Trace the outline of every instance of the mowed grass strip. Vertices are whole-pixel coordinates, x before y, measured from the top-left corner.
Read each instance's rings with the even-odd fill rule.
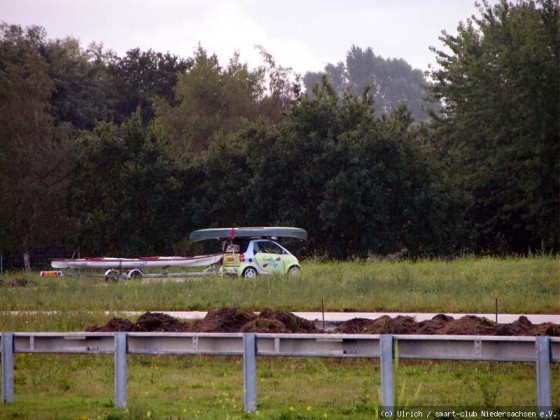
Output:
[[[245,416],[243,402],[242,358],[238,357],[160,356],[128,355],[128,397],[126,410],[113,408],[113,358],[109,355],[73,355],[17,354],[15,358],[15,403],[0,405],[0,418],[112,419],[121,418],[181,418],[198,419],[263,417],[268,418],[375,418],[381,405],[379,361],[372,359],[275,358],[257,358],[257,390],[258,414]],[[397,405],[408,407],[423,406],[480,407],[531,407],[535,405],[535,366],[529,363],[437,362],[399,361],[395,374]],[[553,404],[560,404],[560,366],[552,365]]]
[[[262,276],[254,280],[214,276],[189,278],[182,282],[167,280],[135,280],[107,283],[101,278],[40,278],[38,273],[7,273],[2,278],[4,285],[0,289],[0,311],[7,311],[121,311],[165,311],[206,310],[217,307],[236,306],[257,310],[267,306],[278,310],[301,311],[319,311],[323,301],[326,310],[441,312],[494,313],[497,298],[500,313],[560,313],[560,260],[558,256],[540,256],[528,258],[461,258],[452,260],[384,261],[348,261],[342,262],[307,260],[302,261],[303,273],[300,277]],[[12,287],[7,284],[14,278],[24,278],[33,284],[27,287]]]

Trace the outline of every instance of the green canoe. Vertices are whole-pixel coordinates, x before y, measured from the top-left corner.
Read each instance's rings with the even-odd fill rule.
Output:
[[[203,240],[237,238],[241,237],[250,238],[273,237],[283,237],[294,238],[303,240],[307,239],[307,233],[304,229],[292,227],[240,227],[238,228],[218,228],[204,229],[193,231],[189,236],[190,242],[199,242]]]

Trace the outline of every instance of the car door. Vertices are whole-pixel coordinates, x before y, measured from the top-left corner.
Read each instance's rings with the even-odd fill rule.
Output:
[[[272,274],[276,273],[281,274],[285,273],[285,265],[283,257],[285,253],[283,249],[277,244],[272,241],[266,240],[254,242],[254,256],[261,269],[266,272]]]

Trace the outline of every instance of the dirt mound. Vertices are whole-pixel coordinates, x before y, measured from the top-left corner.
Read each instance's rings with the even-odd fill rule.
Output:
[[[87,332],[214,332],[245,332],[278,333],[318,333],[323,331],[316,328],[314,323],[284,311],[276,311],[266,308],[258,315],[250,310],[230,307],[210,310],[204,318],[191,324],[180,321],[164,313],[147,312],[139,317],[136,323],[120,318],[113,318],[103,326],[87,328]]]
[[[437,334],[452,335],[495,335],[500,325],[483,317],[482,318],[471,315],[467,315],[457,320],[453,320],[446,323],[437,331]]]
[[[134,323],[126,319],[113,318],[104,326],[87,328],[91,332],[114,332],[118,331],[133,332],[229,332],[290,333],[323,333],[324,331],[316,327],[315,323],[296,316],[290,312],[273,310],[269,308],[263,309],[258,315],[250,310],[232,307],[209,310],[206,317],[193,323],[182,322],[164,313],[146,312]],[[332,332],[351,334],[413,334],[436,335],[484,335],[507,336],[535,336],[539,335],[560,336],[560,325],[551,323],[533,324],[524,316],[509,324],[499,324],[482,317],[470,315],[457,319],[440,313],[429,320],[418,322],[410,316],[398,316],[394,318],[383,316],[374,320],[359,318],[339,323]]]
[[[284,325],[288,332],[293,333],[316,333],[323,332],[315,326],[315,323],[296,316],[290,312],[282,311],[275,311],[269,308],[264,308],[259,315],[259,319],[270,320],[274,320],[279,322]]]
[[[365,334],[414,334],[417,328],[417,324],[413,318],[408,316],[397,316],[395,319],[385,315],[374,320],[358,318],[341,323],[334,331],[338,333]]]
[[[442,314],[435,315],[431,320],[427,320],[419,322],[417,334],[429,335],[433,334],[437,334],[437,331],[441,329],[445,325],[449,322],[454,320],[453,317]]]
[[[190,328],[189,324],[178,320],[177,319],[166,314],[147,312],[140,316],[136,322],[135,331],[142,332],[188,332]]]
[[[339,333],[372,334],[412,334],[435,335],[480,335],[503,336],[535,336],[539,335],[560,336],[560,325],[551,323],[533,324],[524,316],[509,324],[501,324],[491,321],[486,318],[468,315],[456,320],[450,316],[439,314],[430,320],[417,322],[412,317],[400,316],[393,318],[386,316],[373,320],[357,318],[339,324],[333,331]]]
[[[195,327],[195,332],[239,332],[244,325],[256,319],[257,317],[255,313],[250,310],[230,307],[228,308],[212,309],[207,314]]]
[[[135,331],[135,324],[127,319],[119,318],[114,318],[109,321],[103,326],[95,327],[90,327],[85,330],[88,332],[130,332]]]
[[[132,323],[130,320],[121,318],[113,318],[107,322],[104,326],[98,326],[90,327],[85,331],[90,332],[188,332],[190,329],[190,324],[182,322],[166,314],[160,313],[146,312],[137,319],[136,323]]]
[[[246,333],[244,332],[273,333],[291,333],[281,321],[275,319],[261,318],[259,317],[245,324],[241,327],[240,332]]]

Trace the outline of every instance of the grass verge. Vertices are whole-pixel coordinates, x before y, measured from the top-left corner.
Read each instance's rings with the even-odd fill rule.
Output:
[[[15,404],[0,405],[0,418],[114,419],[181,418],[195,419],[236,418],[312,419],[329,418],[369,419],[377,417],[380,404],[380,380],[379,365],[376,360],[354,359],[257,358],[257,388],[258,412],[252,415],[244,414],[243,399],[242,359],[237,357],[162,356],[130,355],[128,361],[128,404],[125,410],[113,409],[113,376],[112,357],[108,355],[59,355],[17,354],[15,362]],[[471,407],[530,407],[535,405],[535,368],[533,364],[519,363],[455,362],[434,362],[400,361],[395,372],[397,405],[408,407],[424,406]],[[552,367],[553,403],[560,406],[560,366]]]

